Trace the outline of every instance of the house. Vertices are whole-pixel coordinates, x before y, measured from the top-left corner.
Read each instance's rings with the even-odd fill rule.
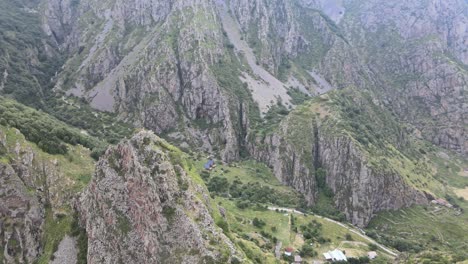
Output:
[[[292,254],[294,251],[294,249],[290,247],[286,247],[288,248],[285,248],[285,250],[284,254],[287,256],[292,256]]]
[[[344,253],[341,251],[337,249],[335,249],[335,250],[327,252],[323,254],[326,260],[332,262],[343,261],[347,261],[347,259]]]
[[[205,162],[204,168],[207,170],[210,170],[215,167],[216,167],[214,160],[211,157],[206,164]]]
[[[302,259],[300,255],[296,255],[295,257],[294,255],[294,263],[299,264],[297,263],[302,263]]]
[[[372,260],[373,258],[374,260],[377,256],[377,252],[373,251],[371,251],[367,253],[368,258]]]

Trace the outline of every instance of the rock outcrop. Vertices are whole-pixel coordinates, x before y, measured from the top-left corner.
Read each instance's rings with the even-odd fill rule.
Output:
[[[75,1],[47,1],[47,7],[43,17],[45,31],[56,40],[61,50],[71,55],[57,79],[55,90],[86,98],[94,108],[104,111],[117,112],[121,118],[130,122],[136,126],[150,129],[158,133],[174,137],[173,132],[177,132],[177,140],[210,151],[214,147],[220,150],[223,160],[234,160],[238,158],[239,146],[237,129],[239,112],[243,110],[241,101],[227,91],[233,84],[220,85],[211,68],[224,61],[223,57],[227,48],[216,6],[212,0],[190,1],[179,0],[171,2],[155,0],[128,3],[128,1],[112,1],[108,3],[92,1],[80,1],[78,5],[74,5]]]
[[[396,112],[402,120],[418,127],[425,138],[435,144],[465,154],[467,147],[466,116],[468,112],[466,105],[467,76],[468,6],[466,2],[458,0],[444,1],[433,0],[405,2],[397,1],[325,1],[279,1],[272,3],[263,0],[253,1],[231,0],[231,8],[243,30],[245,36],[256,48],[258,60],[273,72],[284,75],[284,67],[292,69],[289,73],[311,90],[321,91],[311,79],[319,82],[315,76],[294,69],[296,67],[319,74],[336,88],[352,86],[375,91],[375,95],[387,103],[387,107]]]
[[[140,132],[132,138],[108,149],[97,165],[95,174],[90,184],[80,199],[80,209],[88,235],[88,263],[209,263],[213,261],[226,264],[236,253],[236,249],[232,243],[216,225],[212,216],[215,211],[211,207],[210,199],[205,188],[196,182],[201,179],[190,170],[181,152],[149,132]]]
[[[41,255],[42,251],[41,243],[44,221],[45,207],[43,202],[40,198],[30,192],[25,184],[17,173],[11,166],[0,163],[0,251],[0,262],[5,263],[32,263]]]
[[[340,118],[338,113],[331,110],[327,102],[314,102],[299,108],[291,113],[279,126],[276,130],[264,136],[250,136],[253,138],[249,148],[254,157],[270,165],[278,179],[303,194],[311,206],[317,201],[317,195],[320,190],[317,177],[317,169],[323,169],[326,174],[326,185],[332,190],[336,207],[345,214],[348,220],[354,224],[361,227],[365,226],[378,211],[398,209],[415,204],[427,204],[427,198],[423,191],[418,189],[405,179],[406,175],[401,171],[389,164],[386,158],[395,154],[380,156],[367,144],[362,144],[356,139],[351,130],[336,120]],[[393,133],[392,123],[387,120],[375,118],[372,122],[383,123]],[[403,139],[396,139],[393,145],[396,149]],[[355,96],[354,93],[339,95],[334,93],[332,97],[337,96]],[[393,148],[388,145],[382,145],[382,148]],[[378,133],[376,127],[372,126],[374,133]],[[334,101],[327,96],[323,99]],[[371,108],[362,111],[372,112]],[[388,144],[393,141],[387,137]],[[370,101],[365,105],[373,105]]]
[[[88,151],[81,147],[73,147],[67,158],[57,155],[50,155],[39,150],[32,144],[26,140],[19,130],[0,126],[0,263],[34,263],[45,254],[45,247],[49,247],[51,252],[47,252],[46,259],[52,255],[53,245],[45,243],[47,221],[54,221],[61,217],[67,217],[71,218],[69,209],[82,183],[76,178],[82,176],[86,177],[92,167],[93,163]]]

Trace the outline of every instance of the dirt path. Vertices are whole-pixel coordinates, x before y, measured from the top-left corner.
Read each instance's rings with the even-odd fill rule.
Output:
[[[398,254],[386,247],[380,244],[374,240],[367,236],[362,234],[361,232],[344,224],[334,220],[324,217],[318,215],[314,215],[314,216],[336,224],[340,226],[345,228],[351,232],[372,243],[376,245],[384,251],[392,256],[396,257],[399,255]],[[294,209],[289,208],[273,207],[269,206],[268,209],[274,211],[278,210],[302,215],[306,215],[305,214],[301,212]]]
[[[76,246],[76,239],[72,238],[67,235],[63,239],[60,243],[58,248],[54,255],[55,256],[54,260],[49,263],[50,264],[76,264],[77,260],[78,250]]]
[[[249,85],[249,89],[251,89],[254,100],[258,103],[261,111],[266,112],[269,106],[277,102],[279,97],[283,103],[288,104],[290,103],[290,97],[287,93],[287,89],[285,88],[285,84],[280,81],[270,73],[257,64],[257,60],[253,51],[242,37],[239,25],[231,16],[228,12],[228,7],[225,0],[218,0],[217,3],[221,18],[224,30],[225,30],[229,39],[237,51],[245,56],[248,64],[253,72],[254,77],[245,72],[241,79]]]
[[[278,241],[275,248],[275,256],[278,260],[279,259],[281,258],[281,254],[282,242],[280,241]]]

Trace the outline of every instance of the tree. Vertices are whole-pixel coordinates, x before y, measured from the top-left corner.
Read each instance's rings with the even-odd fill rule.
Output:
[[[370,251],[375,251],[379,248],[378,247],[376,244],[370,243],[368,245]]]
[[[253,220],[252,224],[256,227],[259,228],[263,228],[266,224],[263,220],[259,219],[256,216]]]
[[[305,244],[301,247],[300,254],[303,257],[313,257],[317,255],[317,252],[315,252],[312,246]]]

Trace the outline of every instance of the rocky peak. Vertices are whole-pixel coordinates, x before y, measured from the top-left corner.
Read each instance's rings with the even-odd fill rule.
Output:
[[[121,263],[129,262],[146,263],[197,263],[213,260],[225,263],[237,253],[235,247],[216,225],[212,215],[216,213],[211,207],[210,199],[205,188],[201,185],[199,176],[194,174],[184,159],[183,154],[150,132],[143,131],[114,147],[109,148],[97,165],[95,174],[90,184],[81,197],[79,206],[88,235],[88,263]]]

